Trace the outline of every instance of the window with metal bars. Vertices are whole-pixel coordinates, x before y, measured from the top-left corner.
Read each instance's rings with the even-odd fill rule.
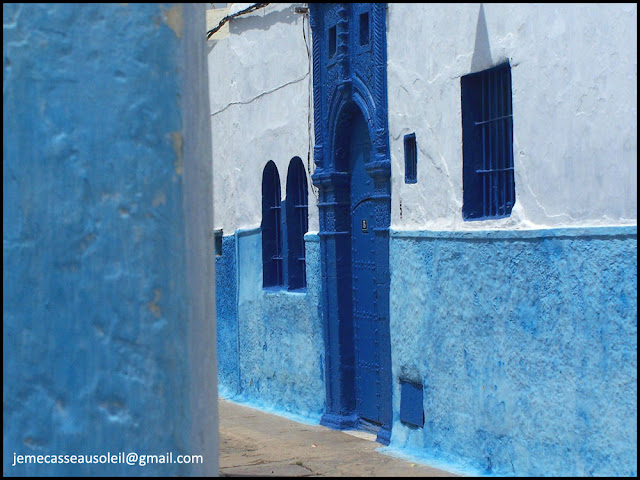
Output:
[[[280,180],[277,168],[273,161],[269,161],[265,167],[263,172],[262,185],[262,223],[261,227],[262,237],[263,279],[263,287],[279,286],[283,285],[283,268],[282,245],[281,222]]]
[[[510,216],[515,199],[512,104],[510,64],[507,62],[490,69],[461,77],[462,130],[463,138],[463,219],[468,220],[478,220]]]
[[[288,256],[288,288],[292,290],[306,287],[306,265],[304,236],[308,229],[308,192],[306,174],[302,161],[299,157],[294,157],[290,162],[287,175],[286,196],[287,234]]]

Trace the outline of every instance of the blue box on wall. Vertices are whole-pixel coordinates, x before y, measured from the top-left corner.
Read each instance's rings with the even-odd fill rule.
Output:
[[[401,422],[416,427],[424,427],[423,388],[421,384],[401,380],[401,394],[400,417]]]

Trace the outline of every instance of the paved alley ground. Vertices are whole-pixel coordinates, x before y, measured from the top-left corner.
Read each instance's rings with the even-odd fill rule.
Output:
[[[220,399],[219,403],[220,425],[220,466],[221,476],[419,476],[433,477],[456,476],[450,473],[393,457],[376,451],[382,445],[372,440],[374,436],[358,432],[348,433],[332,430],[323,426],[306,425],[275,415],[269,414]]]

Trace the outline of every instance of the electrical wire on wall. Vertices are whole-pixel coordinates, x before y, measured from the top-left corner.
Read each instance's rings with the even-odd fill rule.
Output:
[[[310,188],[317,200],[319,197],[319,193],[318,189],[311,180],[312,171],[311,166],[312,125],[311,121],[312,115],[311,115],[313,104],[313,78],[311,73],[312,65],[312,58],[309,43],[310,35],[308,31],[310,27],[308,20],[308,14],[305,13],[302,18],[302,25],[303,39],[305,44],[308,60],[308,109],[307,113],[308,117],[308,143],[307,166],[309,176],[309,180],[308,184],[312,187]],[[308,7],[306,7],[306,13],[308,12]]]
[[[269,5],[269,3],[257,3],[253,4],[243,4],[248,6],[236,12],[236,11],[222,18],[217,26],[207,32],[207,39],[210,39],[221,27],[231,19],[244,14],[249,13]],[[232,4],[235,5],[244,5],[242,4]]]
[[[308,68],[305,75],[308,79],[307,127],[308,139],[307,163],[308,179],[308,184],[317,200],[319,197],[319,189],[311,182],[312,168],[312,141],[313,129],[312,120],[313,96],[312,57],[311,48],[309,44],[311,37],[308,4],[302,2],[301,6],[294,8],[295,14],[302,14],[302,32],[308,60]],[[253,12],[270,4],[268,3],[244,4],[232,4],[229,14],[224,17],[219,21],[218,25],[207,32],[207,39],[210,39],[218,31],[230,20],[241,15]],[[304,76],[300,78],[263,93],[249,100],[234,102],[226,105],[221,109],[211,114],[212,117],[222,112],[232,105],[245,104],[249,103],[264,95],[297,82],[303,80]]]

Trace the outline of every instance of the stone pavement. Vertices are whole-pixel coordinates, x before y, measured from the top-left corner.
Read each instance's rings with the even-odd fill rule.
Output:
[[[283,417],[266,413],[220,399],[219,404],[220,428],[220,476],[366,476],[424,476],[431,477],[456,476],[447,472],[387,455],[375,451],[382,445],[374,441],[374,435],[361,432],[341,432],[324,427],[298,423]]]

